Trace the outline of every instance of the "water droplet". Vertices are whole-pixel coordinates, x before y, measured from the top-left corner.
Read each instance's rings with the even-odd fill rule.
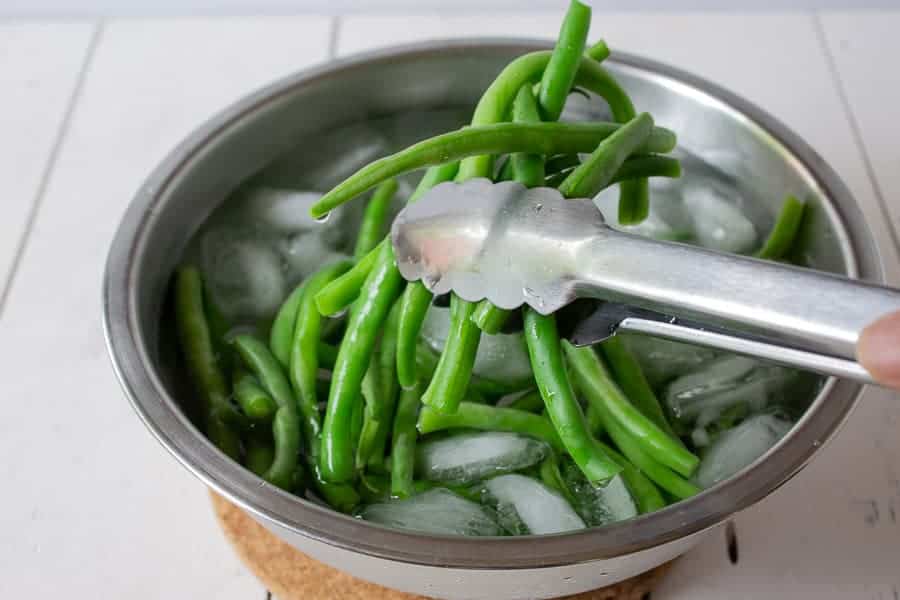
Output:
[[[320,223],[327,223],[330,218],[332,213],[330,211],[319,217],[315,218],[315,222],[316,221]]]

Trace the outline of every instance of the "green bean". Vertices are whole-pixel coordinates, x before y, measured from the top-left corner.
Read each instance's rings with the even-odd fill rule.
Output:
[[[436,165],[469,156],[479,158],[484,155],[525,152],[545,155],[590,152],[602,141],[619,129],[621,124],[598,123],[538,123],[534,124],[502,123],[466,128],[433,137],[413,145],[401,151],[366,165],[327,193],[309,209],[314,217],[323,217],[333,209],[389,178],[427,166]],[[642,153],[669,152],[675,145],[675,135],[668,130],[656,127],[645,145],[636,150]],[[457,175],[457,180],[463,180],[463,162]],[[492,175],[489,161],[486,172],[475,176]]]
[[[232,351],[226,338],[228,333],[231,329],[231,324],[218,304],[214,300],[207,283],[203,281],[203,305],[213,350],[218,363],[223,373],[229,372],[231,368]]]
[[[557,120],[562,112],[565,102],[573,84],[583,54],[590,24],[591,9],[577,0],[571,0],[569,8],[561,27],[557,42],[541,79],[540,92],[540,105],[546,120],[553,121]]]
[[[420,395],[418,385],[411,388],[401,390],[393,425],[391,453],[391,492],[393,496],[403,498],[411,496],[415,461],[415,453],[417,433],[416,427],[417,415],[420,405]]]
[[[334,316],[348,308],[356,299],[369,273],[375,265],[382,247],[389,243],[385,240],[358,261],[345,273],[328,284],[315,295],[315,303],[320,314],[324,316]]]
[[[327,481],[323,476],[319,465],[314,458],[310,458],[309,465],[313,475],[311,477],[313,485],[320,496],[333,508],[343,513],[348,514],[352,513],[354,508],[359,505],[361,499],[359,494],[355,488],[351,485],[346,483],[335,483]]]
[[[572,171],[559,187],[559,191],[567,198],[591,198],[607,186],[617,171],[632,153],[647,140],[653,128],[653,120],[648,113],[642,113],[630,121],[615,133],[601,142],[588,158]]]
[[[378,332],[401,289],[402,278],[395,264],[391,244],[382,244],[377,261],[364,284],[358,300],[352,308],[347,328],[336,359],[321,440],[320,466],[323,477],[330,482],[346,482],[354,477],[354,453],[351,428],[354,406],[359,404],[361,383],[371,358]]]
[[[402,297],[398,325],[396,359],[396,373],[400,386],[405,389],[413,387],[416,383],[416,346],[422,324],[432,299],[432,293],[420,282],[412,282],[407,285]],[[453,162],[430,168],[423,177],[409,201],[411,203],[415,202],[430,189],[440,183],[452,180],[458,171],[458,163]]]
[[[358,233],[354,254],[356,260],[360,259],[377,246],[384,236],[391,202],[397,190],[398,186],[396,179],[389,179],[378,185],[367,205]]]
[[[356,461],[357,469],[361,470],[368,465],[377,468],[384,463],[384,454],[385,446],[392,424],[397,391],[395,367],[396,363],[397,327],[401,303],[397,300],[392,307],[385,324],[380,342],[371,359],[369,368],[362,382],[362,392],[365,403],[362,428],[357,449]]]
[[[598,346],[601,354],[606,361],[622,391],[640,412],[670,436],[672,440],[682,445],[678,436],[667,419],[661,406],[640,365],[635,357],[630,352],[621,338],[613,335]]]
[[[260,385],[254,376],[241,368],[234,370],[232,387],[235,400],[249,419],[259,422],[270,422],[278,408],[273,399]]]
[[[516,153],[511,155],[510,160],[512,167],[514,180],[528,187],[536,187],[543,184],[545,176],[543,154]],[[513,103],[513,123],[541,123],[541,118],[537,102],[530,87],[526,85],[520,89]]]
[[[316,383],[319,366],[319,353],[322,317],[316,305],[316,296],[325,287],[348,270],[351,265],[350,261],[342,260],[322,268],[312,275],[306,280],[296,308],[296,315],[290,348],[288,372],[292,388],[296,398],[308,452],[315,456],[321,429]]]
[[[664,508],[667,504],[662,495],[654,484],[646,477],[624,456],[612,448],[604,444],[598,440],[597,442],[605,452],[611,456],[623,469],[621,475],[638,506],[640,514],[644,514]]]
[[[580,158],[577,154],[562,154],[547,159],[545,165],[546,174],[548,179],[553,175],[557,175],[561,172],[570,170],[581,163]]]
[[[497,174],[494,178],[495,182],[512,181],[514,177],[513,172],[513,165],[509,155],[504,160]]]
[[[222,420],[221,427],[217,427],[219,438],[223,443],[228,442],[233,436],[226,436],[223,431],[227,426],[243,424],[243,416],[229,403],[226,379],[219,366],[204,309],[203,284],[199,271],[195,267],[186,266],[177,269],[175,283],[175,298],[176,324],[180,345],[190,377],[201,395],[203,417],[207,422],[207,427],[212,420]]]
[[[773,228],[763,245],[756,254],[757,258],[776,260],[785,256],[791,249],[802,221],[805,210],[805,204],[792,195],[788,195],[785,199]]]
[[[602,62],[608,58],[610,54],[610,50],[605,41],[601,39],[586,50],[585,53],[588,57],[598,62]]]
[[[607,481],[622,469],[597,447],[587,428],[583,413],[575,398],[564,364],[554,315],[544,316],[527,307],[524,314],[524,325],[525,337],[536,382],[551,420],[564,446],[589,481],[596,483]]]
[[[494,397],[519,392],[534,386],[533,378],[510,382],[490,380],[473,373],[469,380],[469,386],[465,393],[475,392],[487,396]],[[437,368],[439,358],[430,347],[424,341],[418,340],[415,358],[418,371],[429,381],[433,378]]]
[[[235,337],[232,342],[238,354],[246,365],[256,376],[262,386],[274,400],[278,407],[273,420],[272,427],[275,446],[275,459],[263,478],[279,487],[290,490],[301,446],[300,426],[296,405],[290,385],[277,360],[264,343],[250,335],[242,334]]]
[[[508,407],[533,413],[542,411],[544,407],[543,399],[540,394],[539,390],[535,389],[523,394],[514,399],[508,406]]]
[[[250,471],[261,477],[268,471],[274,461],[275,453],[274,447],[271,440],[261,435],[257,431],[247,436],[244,442],[245,452],[245,464]]]
[[[679,178],[681,174],[681,167],[679,161],[670,157],[657,155],[642,155],[629,157],[613,176],[608,185],[643,178],[656,177]],[[545,186],[558,188],[574,169],[567,169],[556,172],[545,180]]]
[[[440,412],[453,413],[465,394],[471,376],[481,332],[471,320],[476,304],[459,299],[455,294],[451,296],[449,333],[433,376],[422,398],[422,402]]]
[[[557,450],[565,450],[552,423],[542,416],[514,408],[500,407],[469,402],[461,402],[454,413],[441,413],[426,405],[420,409],[417,428],[422,435],[448,429],[466,428],[491,431],[500,431],[517,433],[545,441]]]
[[[638,442],[643,450],[655,460],[685,476],[689,476],[695,469],[699,462],[698,458],[687,450],[635,407],[615,383],[592,348],[588,347],[577,348],[565,340],[562,345],[570,366],[574,372],[581,373],[582,380],[591,382],[593,396],[600,404],[601,414],[606,414],[625,430]],[[581,386],[582,393],[588,394],[588,390]]]
[[[494,305],[487,299],[480,301],[473,312],[471,319],[482,332],[493,335],[499,333],[510,318],[512,311],[499,308]]]
[[[270,330],[269,341],[269,346],[272,353],[284,367],[288,367],[290,359],[292,341],[297,315],[297,311],[304,289],[304,283],[299,283],[282,304],[277,313]]]

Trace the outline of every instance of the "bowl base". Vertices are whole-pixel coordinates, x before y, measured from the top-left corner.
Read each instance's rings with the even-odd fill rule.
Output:
[[[279,600],[417,600],[425,598],[390,589],[351,576],[312,559],[278,538],[239,508],[217,494],[210,492],[215,515],[227,539],[241,560],[271,592]],[[564,597],[570,600],[641,600],[647,597],[670,568],[671,562],[608,587]]]

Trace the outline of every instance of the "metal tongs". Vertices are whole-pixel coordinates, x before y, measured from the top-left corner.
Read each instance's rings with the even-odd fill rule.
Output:
[[[529,188],[514,182],[493,183],[484,178],[462,183],[442,183],[400,213],[391,230],[399,270],[407,280],[421,280],[435,295],[452,291],[467,301],[489,300],[501,308],[513,309],[525,303],[542,314],[553,313],[578,298],[594,298],[606,301],[574,327],[569,337],[577,345],[594,344],[620,331],[633,331],[747,355],[803,369],[874,384],[871,375],[856,361],[855,348],[862,329],[879,317],[900,309],[900,291],[814,270],[712,251],[679,243],[657,241],[611,229],[593,202],[567,199],[552,188]]]

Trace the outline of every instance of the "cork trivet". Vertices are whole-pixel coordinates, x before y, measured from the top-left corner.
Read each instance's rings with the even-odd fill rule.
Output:
[[[210,493],[216,516],[227,538],[243,562],[279,600],[424,600],[423,596],[418,596],[382,587],[356,578],[318,562],[302,553],[280,539],[250,517],[242,510],[215,493]],[[565,597],[569,600],[643,600],[669,569],[669,563],[635,577],[604,588]]]

